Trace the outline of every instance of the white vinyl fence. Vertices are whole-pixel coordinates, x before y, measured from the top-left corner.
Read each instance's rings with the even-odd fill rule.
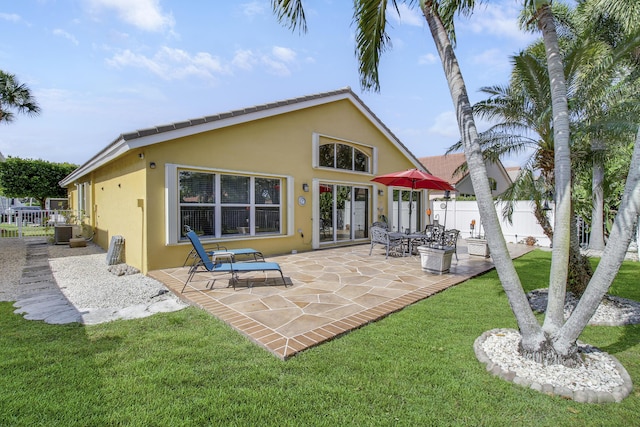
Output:
[[[550,248],[551,242],[544,234],[533,213],[533,208],[530,201],[517,201],[514,206],[511,224],[502,218],[502,203],[496,205],[498,216],[501,221],[502,232],[507,242],[518,243],[531,236],[537,239],[537,245]],[[471,221],[475,220],[474,236],[479,232],[484,234],[484,228],[478,230],[481,225],[479,210],[475,201],[457,201],[453,199],[446,203],[446,215],[443,207],[444,201],[432,201],[432,221],[437,220],[448,229],[459,229],[461,238],[467,238],[471,236]],[[551,225],[554,220],[554,209],[547,211]]]
[[[13,238],[44,236],[53,236],[55,226],[61,224],[66,224],[72,213],[70,210],[43,210],[36,208],[34,209],[21,207],[23,208],[13,208],[6,210],[0,214],[0,237]]]

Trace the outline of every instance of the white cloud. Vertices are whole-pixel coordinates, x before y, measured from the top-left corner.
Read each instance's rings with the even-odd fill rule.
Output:
[[[272,53],[275,58],[284,62],[290,63],[295,61],[296,56],[296,52],[289,48],[274,46],[272,49]]]
[[[257,1],[252,1],[254,2],[240,4],[242,9],[243,14],[250,17],[258,15],[263,15],[267,9],[268,5],[263,2]]]
[[[402,24],[413,26],[423,26],[426,22],[424,17],[420,11],[419,7],[410,8],[404,3],[398,3],[399,16],[394,6],[390,5],[387,10],[387,14],[391,19],[397,23]]]
[[[235,52],[234,58],[231,60],[232,65],[243,70],[251,70],[258,62],[258,60],[254,54],[251,50],[239,50]]]
[[[130,67],[146,69],[166,80],[178,80],[193,76],[200,77],[206,79],[212,79],[217,75],[230,73],[229,67],[223,64],[220,59],[204,52],[199,52],[195,54],[191,54],[183,50],[167,47],[163,47],[152,57],[148,57],[144,55],[135,53],[127,49],[115,55],[111,58],[107,59],[107,63],[112,66],[117,68]]]
[[[77,39],[74,36],[67,32],[61,29],[54,29],[53,32],[54,35],[62,37],[67,39],[77,46],[79,43]]]
[[[511,68],[510,57],[502,50],[496,48],[483,51],[473,56],[472,59],[473,64],[481,65],[483,70],[510,70]]]
[[[170,13],[164,13],[161,8],[158,0],[88,0],[91,7],[96,10],[107,9],[114,10],[121,20],[136,27],[146,31],[162,31],[166,29],[171,30],[175,23],[173,17]]]
[[[516,2],[509,2],[503,1],[502,4],[487,4],[476,8],[469,20],[460,21],[459,27],[466,28],[477,34],[488,34],[507,39],[517,40],[526,43],[534,40],[536,36],[525,32],[519,29],[518,22],[518,16],[521,10],[521,6]]]
[[[433,134],[449,138],[459,138],[459,130],[456,117],[454,111],[447,111],[442,113],[435,117],[433,125],[429,128],[429,132]]]
[[[218,76],[232,74],[234,69],[250,72],[260,65],[264,67],[259,69],[278,76],[291,76],[293,68],[299,63],[296,52],[292,49],[275,45],[268,53],[255,52],[251,50],[243,49],[237,50],[231,60],[225,60],[206,52],[191,53],[184,50],[163,46],[152,56],[134,52],[129,49],[119,51],[106,60],[107,64],[115,68],[124,68],[129,67],[145,69],[165,80],[178,80],[193,76],[209,80],[214,79]],[[306,57],[305,62],[310,61]]]
[[[262,57],[262,63],[266,66],[269,73],[282,77],[286,77],[291,75],[291,71],[289,67],[284,63],[276,60],[266,55]]]
[[[0,19],[7,21],[14,22],[19,22],[22,20],[20,16],[21,15],[14,14],[0,13]]]
[[[421,65],[428,65],[433,64],[439,62],[439,60],[437,56],[433,54],[429,53],[428,54],[422,55],[418,58],[418,64]]]

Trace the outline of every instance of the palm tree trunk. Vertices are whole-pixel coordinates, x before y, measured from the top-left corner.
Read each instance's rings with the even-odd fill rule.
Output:
[[[594,156],[593,162],[592,183],[592,198],[593,202],[591,224],[591,232],[589,242],[589,248],[600,251],[604,249],[604,220],[603,209],[604,203],[603,190],[604,172],[603,157],[604,144],[598,140],[594,140],[591,145],[591,150]]]
[[[548,217],[546,211],[543,210],[543,206],[538,202],[534,205],[534,216],[541,227],[545,235],[551,241],[553,241],[553,231]]]
[[[550,276],[548,304],[543,329],[547,333],[552,333],[561,327],[564,323],[564,306],[568,273],[570,242],[571,204],[571,166],[569,136],[569,118],[566,86],[562,56],[559,47],[554,18],[549,3],[538,9],[538,24],[542,32],[546,52],[551,88],[554,134],[555,206],[555,221],[553,243],[553,253]]]
[[[545,340],[544,334],[531,309],[508,251],[500,226],[498,216],[494,207],[484,160],[482,154],[471,106],[468,97],[464,80],[448,35],[441,19],[433,7],[433,2],[429,1],[424,3],[423,12],[428,24],[443,66],[455,109],[468,167],[482,220],[488,239],[489,246],[496,269],[521,332],[523,348],[533,350],[538,349]]]
[[[580,241],[578,234],[577,217],[573,212],[571,221],[570,236],[569,271],[568,270],[567,288],[573,295],[579,298],[582,296],[593,274],[593,271],[588,257],[581,254]]]
[[[640,129],[639,127],[636,137],[633,155],[622,201],[612,229],[610,237],[605,248],[600,262],[587,288],[571,316],[555,336],[555,347],[558,352],[566,351],[568,343],[575,342],[588,323],[598,307],[616,275],[624,259],[630,243],[634,235],[633,231],[637,223],[640,212]]]

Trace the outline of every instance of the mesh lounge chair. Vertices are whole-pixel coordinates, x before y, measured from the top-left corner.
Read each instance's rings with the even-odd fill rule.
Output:
[[[261,262],[239,263],[233,262],[234,255],[229,252],[219,251],[211,257],[207,253],[195,232],[190,231],[186,234],[191,242],[198,258],[190,268],[188,277],[181,292],[182,293],[195,274],[202,269],[213,274],[218,273],[231,274],[231,283],[234,289],[237,282],[239,273],[260,271],[264,272],[271,271],[278,271],[286,288],[287,284],[282,272],[281,267],[276,262]],[[221,262],[220,259],[226,259],[230,262]]]
[[[265,261],[264,256],[261,252],[251,248],[229,249],[216,243],[205,245],[203,244],[208,255],[212,257],[218,253],[228,252],[232,254],[234,258],[233,261],[235,262],[237,256],[253,257],[253,261]],[[190,260],[192,266],[198,258],[198,256],[195,249],[193,247],[184,260],[183,267],[187,265]],[[189,232],[193,230],[188,225],[184,225],[185,232]]]

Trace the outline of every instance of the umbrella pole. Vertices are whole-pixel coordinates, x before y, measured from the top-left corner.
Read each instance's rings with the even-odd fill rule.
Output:
[[[408,233],[406,234],[411,234],[411,226],[412,208],[412,203],[413,185],[410,191],[409,210],[409,216]]]

